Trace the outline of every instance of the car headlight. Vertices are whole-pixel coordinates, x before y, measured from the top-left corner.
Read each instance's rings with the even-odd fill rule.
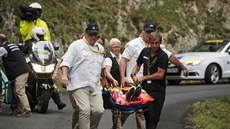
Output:
[[[197,60],[191,60],[193,61],[188,61],[184,62],[184,64],[189,65],[196,65],[200,64],[201,61]]]
[[[53,72],[54,68],[55,68],[55,64],[51,64],[46,66],[43,66],[38,64],[32,63],[33,70],[37,73],[49,73]]]

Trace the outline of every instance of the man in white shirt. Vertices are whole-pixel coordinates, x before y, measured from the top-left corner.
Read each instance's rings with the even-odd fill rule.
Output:
[[[144,30],[140,36],[139,37],[132,40],[126,44],[125,49],[122,55],[121,63],[120,67],[121,73],[121,84],[130,83],[132,83],[132,79],[131,79],[130,75],[134,66],[136,63],[137,58],[144,47],[148,46],[148,37],[151,32],[155,31],[155,25],[152,23],[146,23],[144,26]],[[171,62],[175,64],[180,68],[183,70],[185,76],[188,76],[188,71],[186,67],[169,51],[163,46],[165,45],[160,45],[161,49],[167,54],[170,61]],[[141,69],[137,74],[137,76],[142,76],[143,74],[143,68],[141,68]],[[127,75],[125,79],[125,68],[126,70],[126,75]],[[127,65],[127,70],[126,68]]]
[[[133,83],[132,78],[129,76],[132,74],[132,70],[136,63],[136,61],[142,49],[148,46],[149,38],[150,33],[155,31],[156,29],[156,28],[155,24],[151,23],[147,23],[144,25],[144,29],[141,35],[138,37],[132,40],[126,44],[124,52],[122,53],[122,57],[120,63],[120,68],[121,85],[125,86],[125,84],[132,83]],[[178,66],[184,71],[184,75],[187,76],[188,76],[188,71],[186,67],[170,52],[161,45],[161,49],[167,54],[170,61]],[[146,129],[145,125],[144,116],[142,111],[137,111],[136,114],[136,120],[138,129]],[[142,66],[140,71],[138,72],[136,76],[142,76],[143,74],[143,66]],[[127,116],[127,117],[123,119],[122,124],[127,119],[128,115]],[[125,75],[126,72],[126,77]]]
[[[96,129],[102,116],[104,110],[103,106],[103,102],[101,94],[100,80],[101,76],[101,72],[104,59],[104,50],[103,46],[96,42],[99,36],[99,30],[97,25],[93,24],[89,24],[85,30],[85,34],[83,38],[75,41],[70,45],[66,53],[60,66],[62,69],[62,80],[63,85],[67,87],[67,89],[70,93],[70,101],[72,104],[74,111],[72,118],[72,129]]]

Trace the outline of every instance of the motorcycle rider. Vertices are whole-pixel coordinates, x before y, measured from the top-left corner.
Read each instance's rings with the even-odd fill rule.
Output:
[[[46,41],[50,41],[51,39],[51,38],[48,27],[45,21],[41,19],[40,18],[42,11],[42,7],[39,3],[35,2],[29,5],[29,7],[25,6],[20,6],[22,13],[20,17],[21,18],[20,25],[20,33],[22,42],[25,43],[30,42],[30,41],[32,38],[31,32],[34,27],[41,27],[45,28],[46,32],[45,36],[44,34],[44,38]]]
[[[27,51],[28,53],[28,49],[30,49],[31,42],[32,42],[35,40],[32,35],[32,30],[36,27],[43,27],[41,28],[45,29],[45,33],[41,39],[39,40],[50,41],[51,38],[48,27],[46,23],[46,22],[41,19],[40,18],[42,11],[42,7],[39,3],[35,2],[29,5],[29,9],[23,9],[27,11],[25,11],[25,15],[21,16],[20,26],[20,30],[21,38],[22,42],[25,43],[25,44],[22,50],[26,53]],[[53,92],[52,97],[52,98],[56,104],[59,110],[63,109],[66,105],[66,104],[61,101],[60,97],[58,92]],[[29,14],[31,15],[26,15]]]

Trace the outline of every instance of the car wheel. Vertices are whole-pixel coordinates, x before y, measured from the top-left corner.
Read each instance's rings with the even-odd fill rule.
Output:
[[[179,85],[181,81],[182,80],[167,80],[169,85]]]
[[[205,83],[208,84],[215,84],[219,81],[220,77],[220,71],[219,67],[215,64],[211,64],[211,66],[210,64],[206,70],[205,75]]]

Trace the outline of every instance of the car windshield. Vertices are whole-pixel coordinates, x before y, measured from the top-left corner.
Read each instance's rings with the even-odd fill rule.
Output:
[[[197,45],[190,50],[190,52],[216,52],[221,51],[224,47],[225,46],[227,45],[228,41],[222,40],[209,40],[205,41]]]

